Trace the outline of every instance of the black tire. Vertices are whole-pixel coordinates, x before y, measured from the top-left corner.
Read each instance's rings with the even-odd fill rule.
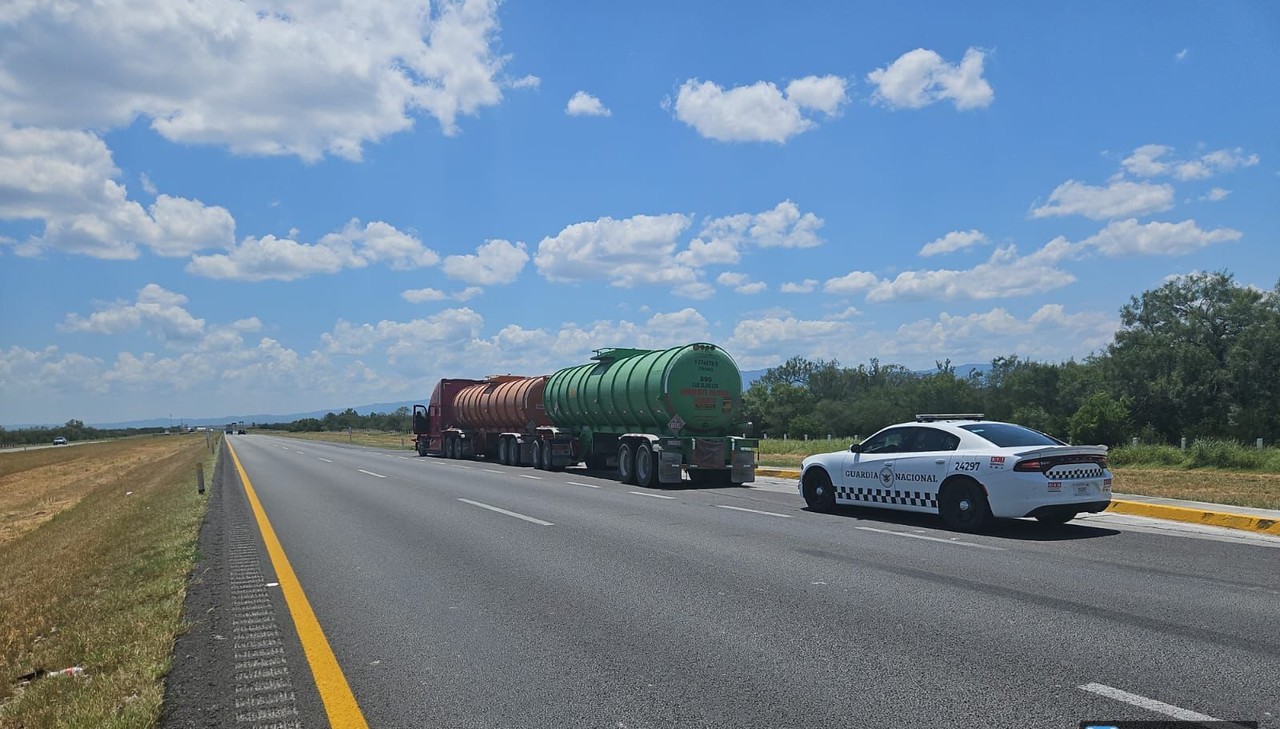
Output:
[[[626,484],[635,484],[635,457],[630,444],[624,443],[619,447],[617,468],[621,483]]]
[[[973,532],[982,528],[991,518],[990,508],[982,489],[978,483],[969,479],[963,479],[945,486],[938,499],[940,516],[948,528],[958,531]]]
[[[426,446],[423,440],[418,440],[415,444],[415,450],[418,456],[423,457],[427,455],[426,450]]]
[[[532,449],[532,459],[534,468],[538,470],[543,470],[543,460],[542,455],[543,445],[542,441],[534,441]]]
[[[811,510],[819,512],[829,512],[834,510],[836,506],[835,495],[835,490],[828,473],[824,470],[817,468],[809,471],[804,477],[802,493],[807,505]]]
[[[1075,518],[1079,513],[1075,511],[1067,508],[1039,513],[1035,518],[1044,525],[1063,525]]]
[[[552,448],[550,442],[543,441],[542,446],[541,453],[540,468],[545,471],[553,471],[552,460]]]
[[[447,436],[443,442],[443,453],[445,458],[451,459],[455,458],[454,449],[455,439]]]
[[[501,465],[510,465],[510,455],[509,453],[512,439],[503,437],[499,439],[498,448],[498,460]]]
[[[645,443],[640,445],[637,451],[635,459],[635,481],[638,486],[651,489],[657,482],[657,458],[650,444]]]

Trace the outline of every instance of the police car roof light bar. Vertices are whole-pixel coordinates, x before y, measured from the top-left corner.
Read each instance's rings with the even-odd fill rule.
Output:
[[[917,422],[930,422],[952,420],[984,420],[986,416],[982,413],[953,413],[951,414],[916,414],[915,418]]]

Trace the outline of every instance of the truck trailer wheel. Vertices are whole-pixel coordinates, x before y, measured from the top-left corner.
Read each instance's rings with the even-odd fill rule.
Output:
[[[511,439],[503,437],[499,439],[498,450],[498,460],[501,465],[511,465],[510,460],[510,451]]]
[[[627,484],[635,484],[635,455],[629,443],[624,443],[619,447],[618,456],[618,472],[622,483]]]
[[[655,484],[657,467],[655,455],[650,444],[641,444],[636,452],[634,474],[635,472],[635,482],[639,487],[650,488]]]

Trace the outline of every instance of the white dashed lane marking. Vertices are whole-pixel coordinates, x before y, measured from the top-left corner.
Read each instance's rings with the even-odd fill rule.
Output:
[[[597,489],[601,488],[599,485],[582,483],[577,482],[567,481],[566,484],[573,485],[583,486],[585,487]]]
[[[774,512],[727,505],[715,505],[716,508],[766,515],[784,518],[793,518],[793,515],[785,514]]]
[[[538,480],[542,480],[541,477],[525,474],[518,474],[521,475],[519,476],[524,478]]]
[[[1150,711],[1166,715],[1178,720],[1194,722],[1216,722],[1223,721],[1213,717],[1125,691],[1099,683],[1090,683],[1077,688],[1146,709]]]
[[[550,526],[554,525],[553,523],[491,505],[459,497],[459,501],[465,503],[481,508],[543,526]]]
[[[997,551],[1008,551],[1004,548],[990,545],[959,541],[958,539],[948,539],[908,533],[863,526],[854,527],[859,530],[924,540],[936,542],[949,545],[967,547]]]
[[[667,496],[658,494],[654,494],[645,492],[634,491],[630,491],[631,494],[645,496],[655,498],[671,500],[675,500],[676,497]]]
[[[386,478],[386,476],[369,471],[362,469],[356,469],[361,473],[362,473],[379,478]]]
[[[317,458],[317,460],[328,463],[333,463],[333,461],[325,458]]]

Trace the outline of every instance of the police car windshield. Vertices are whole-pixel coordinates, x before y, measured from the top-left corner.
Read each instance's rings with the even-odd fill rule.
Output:
[[[1000,423],[977,423],[958,426],[1000,447],[1042,446],[1065,445],[1063,442],[1034,430],[1020,426]]]

